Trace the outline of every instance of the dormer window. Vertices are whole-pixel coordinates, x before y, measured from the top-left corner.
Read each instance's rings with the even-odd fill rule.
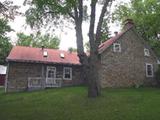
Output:
[[[149,49],[144,48],[144,56],[150,56],[150,54]]]
[[[48,52],[47,51],[43,51],[43,57],[47,57],[48,56]]]
[[[63,58],[65,57],[64,53],[60,53],[60,57]]]
[[[116,52],[121,52],[121,44],[119,43],[114,43],[113,46],[113,51]]]

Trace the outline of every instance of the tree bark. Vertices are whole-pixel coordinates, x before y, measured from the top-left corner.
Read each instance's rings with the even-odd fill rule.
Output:
[[[95,46],[94,30],[95,26],[95,18],[96,14],[95,16],[96,6],[97,0],[92,0],[91,3],[91,14],[90,23],[89,34],[90,50],[89,66],[89,74],[88,78],[89,80],[88,93],[88,97],[98,97],[96,96],[100,95],[100,86],[98,80],[98,74],[97,70],[98,66],[97,67],[98,59],[98,51]]]
[[[83,0],[78,0],[78,6],[75,6],[74,11],[75,15],[74,16],[75,25],[76,35],[77,51],[80,61],[81,65],[82,63],[81,79],[83,79],[86,84],[88,80],[87,81],[88,65],[89,67],[88,62],[88,58],[85,52],[84,53],[83,40],[82,28],[83,14]]]
[[[100,95],[100,83],[97,70],[98,70],[98,69],[100,65],[99,63],[100,63],[98,56],[98,47],[100,43],[101,29],[103,21],[104,16],[106,12],[107,8],[108,5],[111,0],[106,0],[104,3],[100,16],[96,32],[96,37],[94,37],[95,20],[96,12],[96,6],[97,0],[92,0],[91,3],[91,17],[90,22],[89,37],[90,47],[90,51],[89,68],[89,79],[88,96],[91,97],[96,97]]]
[[[78,0],[78,6],[75,6],[74,11],[74,16],[71,17],[74,18],[75,24],[76,35],[77,41],[76,39],[77,45],[77,50],[80,61],[82,65],[82,79],[88,82],[88,97],[96,97],[100,95],[100,84],[98,78],[98,72],[97,72],[99,65],[98,51],[98,47],[100,43],[100,40],[101,32],[100,32],[103,20],[106,10],[106,8],[110,0],[106,0],[102,9],[98,24],[96,34],[96,38],[94,37],[95,19],[96,8],[97,0],[92,0],[91,3],[91,14],[89,31],[89,35],[90,51],[90,55],[88,60],[88,58],[84,51],[83,42],[82,28],[83,14],[83,0]]]

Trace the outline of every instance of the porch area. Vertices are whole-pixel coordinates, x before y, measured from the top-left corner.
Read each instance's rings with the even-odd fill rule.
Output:
[[[49,78],[35,77],[29,77],[28,80],[28,90],[32,90],[41,89],[52,87],[61,87],[62,85],[62,78]]]

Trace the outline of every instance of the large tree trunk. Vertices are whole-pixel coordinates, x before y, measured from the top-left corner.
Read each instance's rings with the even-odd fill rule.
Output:
[[[76,28],[77,47],[78,56],[79,56],[81,64],[82,64],[82,79],[88,82],[88,96],[91,97],[95,97],[99,95],[100,95],[100,86],[98,78],[98,73],[97,71],[99,66],[98,51],[98,47],[100,43],[100,40],[101,32],[100,32],[103,20],[104,15],[106,11],[106,8],[109,2],[109,1],[113,1],[111,0],[106,0],[102,9],[98,24],[96,34],[96,38],[94,37],[95,19],[95,15],[97,0],[92,0],[91,3],[91,14],[90,23],[89,34],[90,52],[89,61],[88,58],[84,51],[83,42],[82,28],[83,14],[83,0],[78,0],[78,7],[77,5],[74,9],[74,12],[75,14],[73,18],[74,18],[76,27],[75,30]]]
[[[100,95],[100,83],[98,75],[98,71],[100,64],[99,64],[100,62],[98,58],[98,47],[100,43],[101,29],[102,24],[103,22],[103,18],[106,12],[107,8],[107,7],[110,1],[113,1],[111,0],[106,0],[104,3],[100,16],[99,21],[97,27],[96,33],[96,37],[94,37],[95,20],[96,12],[96,8],[97,0],[92,0],[91,3],[91,10],[90,23],[89,34],[90,50],[89,69],[90,67],[89,72],[89,81],[88,96],[91,97],[95,97]]]
[[[89,82],[88,86],[89,84],[88,89],[88,97],[96,97],[100,95],[100,86],[98,76],[98,71],[99,61],[97,55],[97,54],[92,53],[94,54],[90,55],[89,62],[89,73],[88,80],[89,78]]]
[[[98,66],[97,63],[99,63],[98,58],[98,51],[96,47],[94,33],[95,20],[95,16],[96,6],[97,0],[92,0],[91,5],[91,12],[90,25],[89,34],[90,50],[89,66],[89,78],[88,76],[89,81],[88,94],[89,97],[95,97],[99,95],[100,95],[100,89],[98,79],[98,71],[97,73],[98,68],[97,70]]]
[[[84,82],[86,85],[88,83],[87,76],[88,76],[87,72],[88,74],[88,66],[89,66],[88,62],[88,58],[85,52],[84,51],[83,42],[83,38],[81,25],[78,24],[82,24],[81,23],[77,23],[78,25],[77,24],[75,30],[76,28],[76,35],[77,41],[76,39],[77,45],[77,51],[80,61],[81,65],[82,63],[81,78]]]
[[[74,16],[75,23],[76,37],[77,47],[77,51],[80,61],[82,65],[81,78],[82,79],[83,79],[86,84],[88,80],[87,79],[88,73],[87,75],[88,71],[88,65],[89,67],[88,62],[88,58],[85,52],[84,53],[83,38],[82,29],[83,13],[83,0],[78,0],[78,4],[79,2],[78,6],[75,6],[74,10],[75,16],[74,14],[75,18]]]

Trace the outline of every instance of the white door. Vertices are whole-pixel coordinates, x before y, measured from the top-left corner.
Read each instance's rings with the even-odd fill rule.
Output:
[[[47,67],[46,76],[46,83],[47,87],[53,87],[56,83],[56,67],[47,66],[49,67]]]

